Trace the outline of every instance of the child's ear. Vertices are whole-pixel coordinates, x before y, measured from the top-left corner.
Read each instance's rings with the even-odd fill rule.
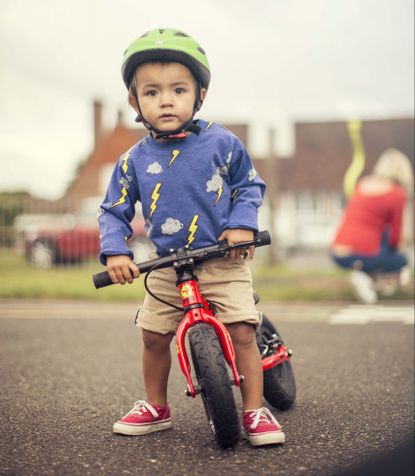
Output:
[[[196,109],[198,112],[202,106],[205,99],[207,93],[207,89],[205,88],[201,88],[200,91],[200,95],[197,101],[196,102]]]
[[[139,112],[138,107],[137,101],[134,95],[133,95],[131,91],[129,91],[128,97],[128,101],[130,105],[137,113]]]

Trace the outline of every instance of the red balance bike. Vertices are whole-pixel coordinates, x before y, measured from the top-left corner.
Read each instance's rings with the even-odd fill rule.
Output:
[[[141,273],[146,273],[145,284],[147,291],[157,299],[183,312],[184,316],[176,333],[176,348],[181,369],[187,381],[186,395],[192,397],[201,394],[208,420],[218,443],[222,448],[233,447],[240,439],[240,424],[231,385],[240,386],[243,376],[239,374],[235,362],[235,352],[227,329],[216,316],[215,305],[204,298],[200,291],[194,269],[195,265],[207,260],[227,256],[231,250],[262,246],[270,244],[269,232],[263,231],[252,241],[229,245],[224,241],[212,246],[196,249],[183,248],[173,251],[169,255],[138,264]],[[264,396],[268,403],[280,410],[285,410],[291,407],[295,400],[296,386],[290,359],[292,352],[284,344],[283,340],[271,321],[259,311],[260,323],[257,332],[257,342],[261,356],[264,373]],[[147,286],[147,278],[152,271],[171,266],[176,270],[178,291],[182,301],[182,308],[157,298]],[[95,287],[100,288],[113,283],[106,271],[93,276]],[[192,379],[190,362],[186,346],[187,334],[196,382]],[[255,302],[259,302],[259,297],[254,295]]]

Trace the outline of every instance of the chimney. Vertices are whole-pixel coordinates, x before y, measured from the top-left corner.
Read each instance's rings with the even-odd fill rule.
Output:
[[[101,102],[98,100],[94,100],[93,104],[94,116],[94,144],[95,148],[96,148],[101,139],[103,131],[102,124],[102,111],[103,107]]]

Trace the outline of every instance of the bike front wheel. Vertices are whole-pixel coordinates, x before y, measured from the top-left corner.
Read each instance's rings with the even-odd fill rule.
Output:
[[[189,341],[193,364],[197,380],[201,390],[201,395],[208,420],[216,440],[220,447],[227,448],[235,446],[240,438],[240,427],[238,415],[227,368],[220,343],[213,328],[207,324],[198,323],[189,332]]]
[[[288,410],[293,404],[296,397],[296,386],[293,369],[290,360],[287,360],[264,372],[264,397],[272,406],[280,410]],[[281,337],[273,323],[263,314],[262,324],[259,330],[257,339],[260,350],[263,345],[266,349],[266,343],[272,340],[277,336],[282,343]],[[265,357],[272,351],[271,347],[264,356]]]

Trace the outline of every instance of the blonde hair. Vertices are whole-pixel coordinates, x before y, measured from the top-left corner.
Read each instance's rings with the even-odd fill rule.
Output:
[[[389,179],[404,187],[408,194],[412,194],[414,189],[413,167],[408,157],[396,148],[389,148],[382,153],[378,159],[373,169],[373,175]]]

